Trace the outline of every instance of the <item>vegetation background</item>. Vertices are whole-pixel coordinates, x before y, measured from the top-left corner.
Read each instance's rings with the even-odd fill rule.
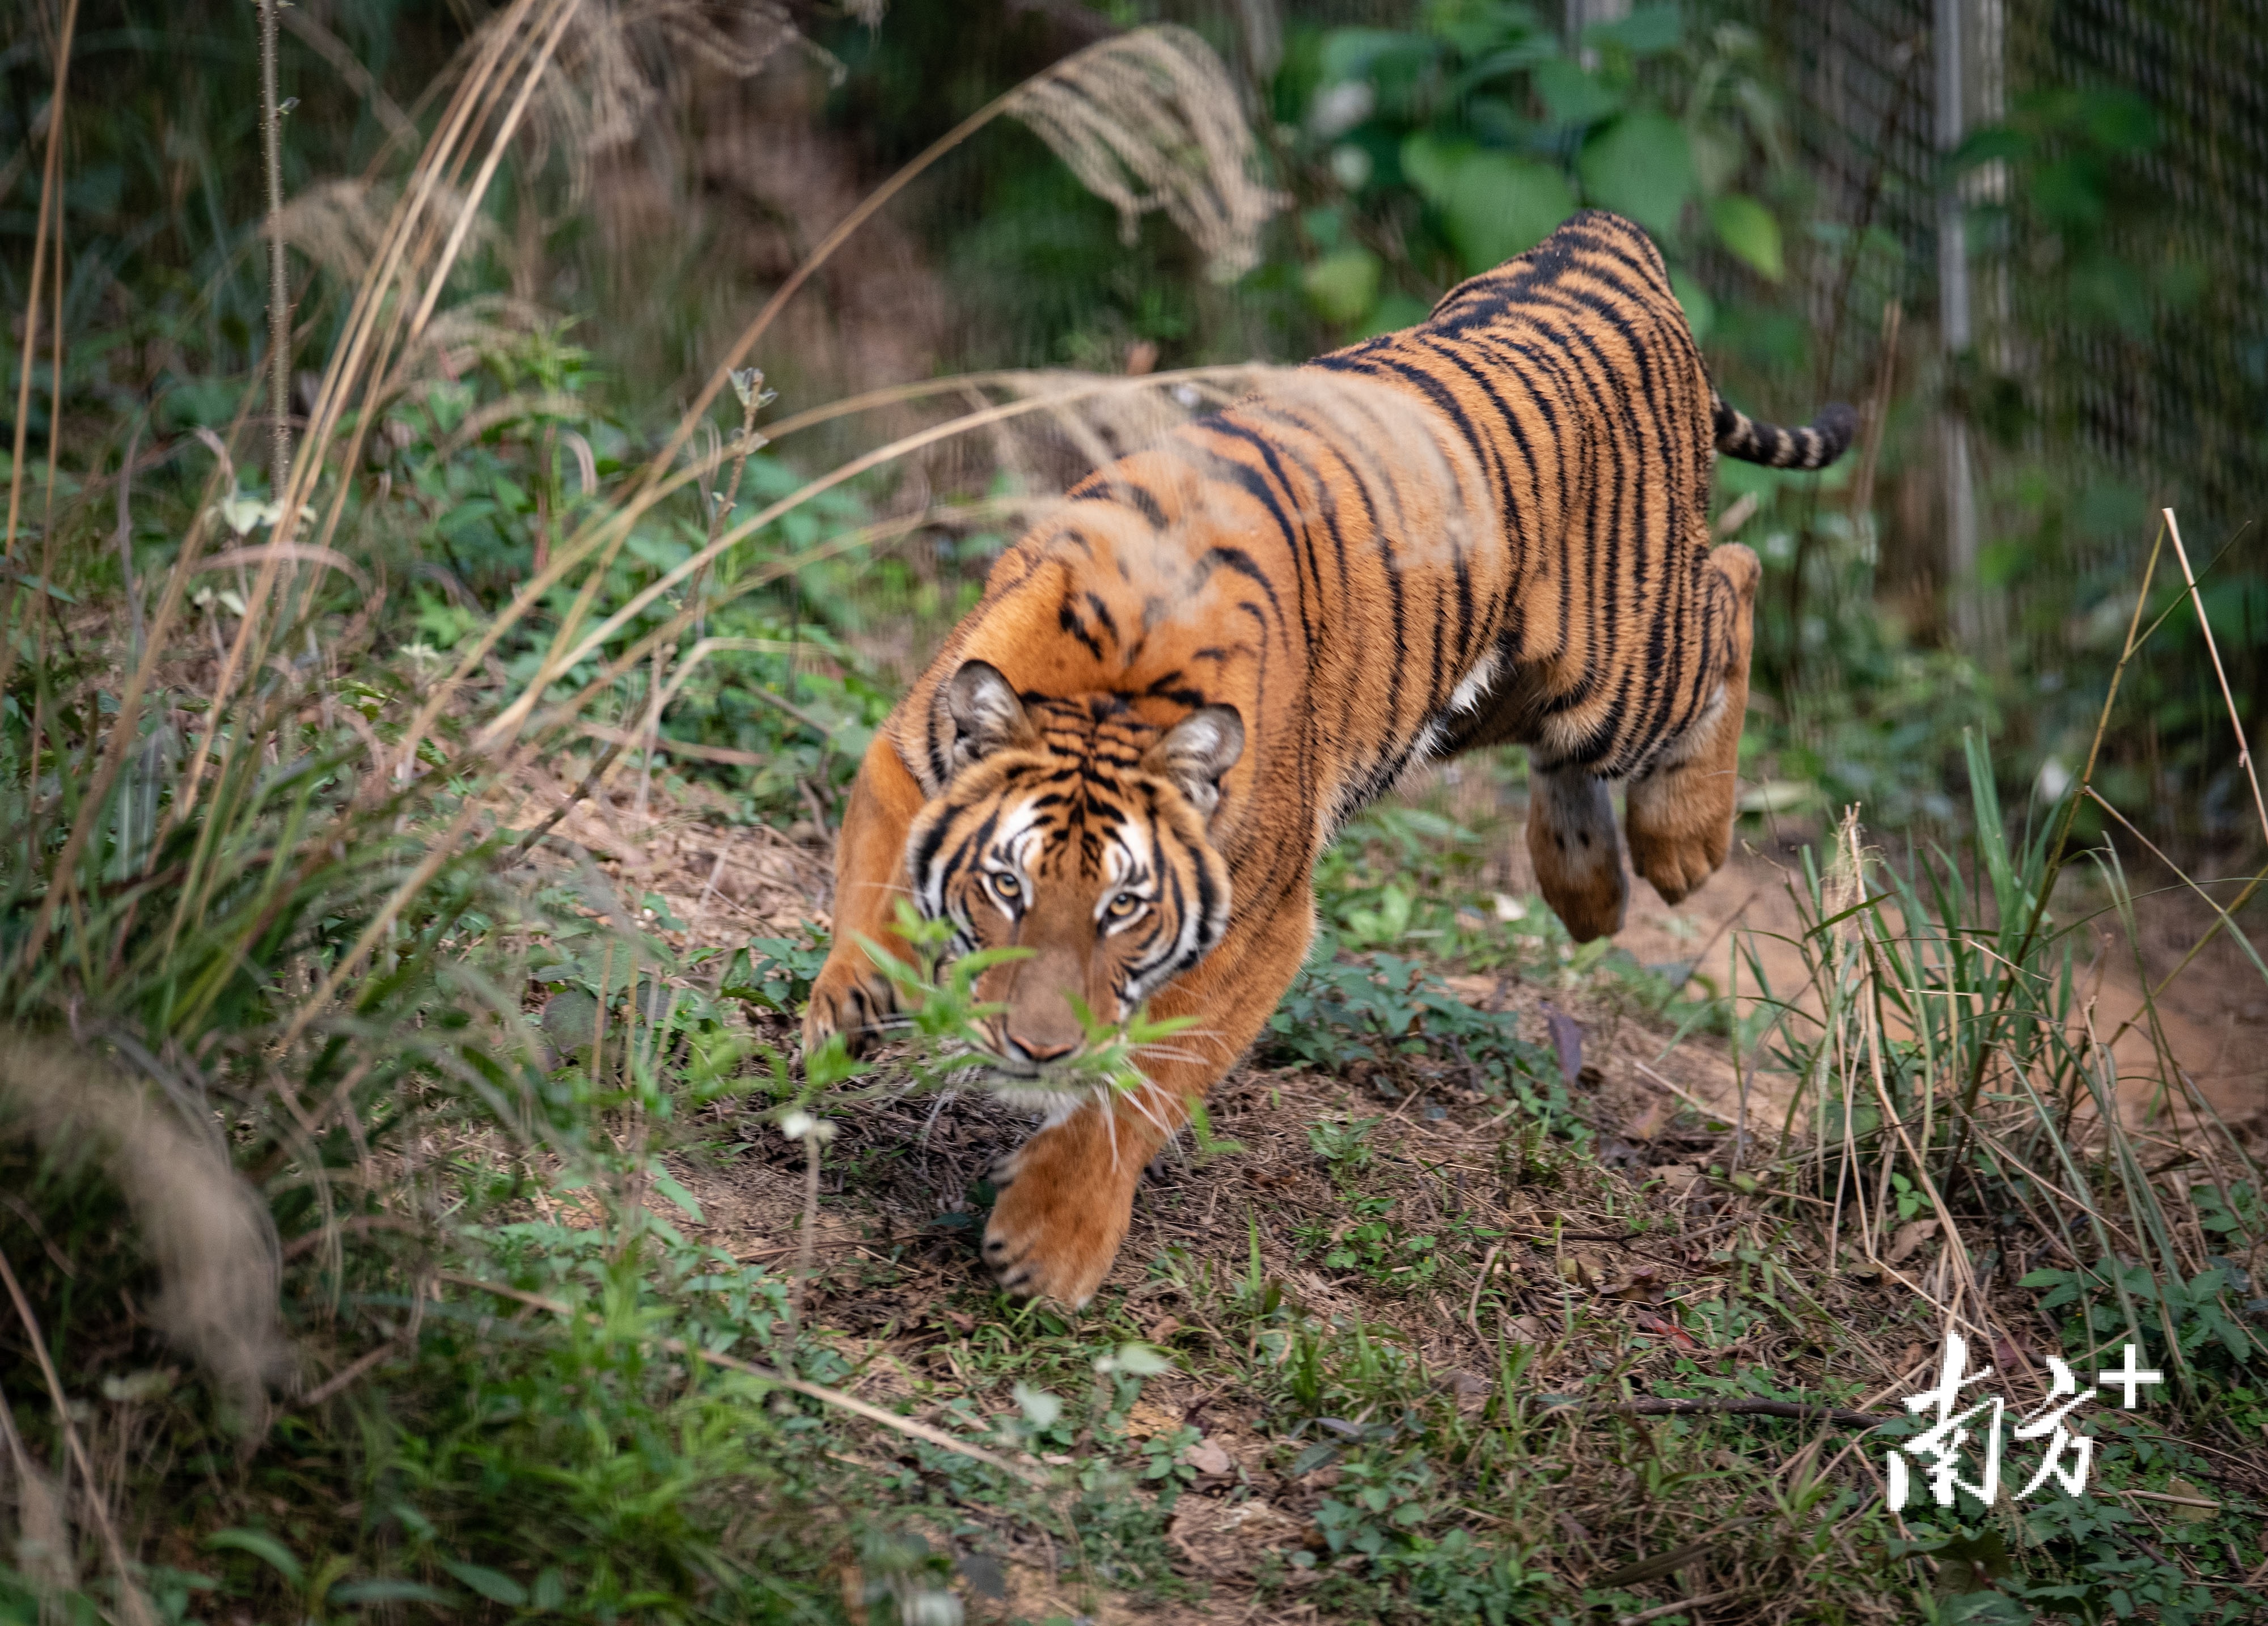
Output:
[[[0,305],[9,310],[0,598],[1,1479],[11,1521],[0,1608],[27,1620],[1201,1618],[1706,1620],[2250,1618],[2268,1563],[2268,1300],[2258,1284],[2268,973],[2259,956],[2268,565],[2252,526],[2264,440],[2257,97],[2268,23],[2247,7],[1980,4],[2003,76],[1955,140],[1931,122],[1932,8],[1748,4],[767,3],[30,0],[0,20]],[[1083,1318],[1000,1304],[971,1267],[1007,1115],[958,1086],[968,994],[937,967],[922,1030],[869,1072],[790,1052],[792,1015],[824,942],[828,833],[865,740],[1027,511],[1115,445],[1329,346],[1394,326],[1585,204],[1618,208],[1654,232],[1726,393],[1782,420],[1842,395],[1866,411],[1860,452],[1823,480],[1725,467],[1719,524],[1766,558],[1740,868],[1616,951],[1568,945],[1518,869],[1519,753],[1410,786],[1323,861],[1318,954],[1189,1164],[1157,1172],[1113,1289]],[[2034,1405],[2056,1357],[2088,1374],[2130,1342],[2170,1380],[2155,1410],[2095,1413],[2090,1494],[1887,1509],[1880,1471],[1953,1328]],[[1978,319],[1950,340],[1936,304],[1944,224],[1963,225]],[[1967,438],[1979,496],[1973,557],[1948,538],[1948,423]]]

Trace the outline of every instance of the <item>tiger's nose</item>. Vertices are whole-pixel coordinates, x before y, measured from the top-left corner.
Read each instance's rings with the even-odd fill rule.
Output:
[[[1076,1041],[1050,1043],[1025,1039],[1010,1031],[1007,1035],[1010,1045],[1025,1058],[1036,1063],[1047,1063],[1060,1059],[1071,1054],[1077,1048]]]

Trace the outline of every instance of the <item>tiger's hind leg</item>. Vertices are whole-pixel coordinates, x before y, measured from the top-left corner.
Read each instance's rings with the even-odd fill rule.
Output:
[[[1760,566],[1748,548],[1730,543],[1712,550],[1705,568],[1730,589],[1732,598],[1719,695],[1653,769],[1628,785],[1625,823],[1633,866],[1652,883],[1665,901],[1675,904],[1697,888],[1723,864],[1729,850],[1736,811],[1738,754],[1748,696],[1755,593]]]
[[[1575,940],[1581,943],[1616,932],[1622,926],[1628,889],[1608,784],[1575,766],[1531,772],[1527,844],[1542,894]]]

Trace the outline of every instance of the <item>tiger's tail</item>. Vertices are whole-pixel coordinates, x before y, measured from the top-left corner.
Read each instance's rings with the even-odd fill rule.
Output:
[[[1732,407],[1712,390],[1714,444],[1719,452],[1746,461],[1779,468],[1814,470],[1830,467],[1847,448],[1855,436],[1859,419],[1852,408],[1842,403],[1831,403],[1820,410],[1810,426],[1792,429],[1753,420]]]

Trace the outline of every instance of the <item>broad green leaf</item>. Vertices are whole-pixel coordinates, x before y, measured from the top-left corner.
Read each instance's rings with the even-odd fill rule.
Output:
[[[267,1563],[288,1582],[297,1586],[304,1575],[300,1560],[274,1535],[263,1531],[242,1528],[227,1528],[208,1536],[202,1545],[207,1549],[226,1549],[245,1552]]]
[[[1620,116],[1586,141],[1577,166],[1587,202],[1625,215],[1660,238],[1675,233],[1683,205],[1695,191],[1695,176],[1685,130],[1677,121],[1656,111],[1638,111]]]
[[[512,1578],[499,1571],[481,1565],[445,1560],[442,1566],[468,1589],[490,1600],[512,1608],[522,1607],[528,1601],[526,1588]]]
[[[1419,34],[1378,28],[1351,27],[1333,30],[1324,37],[1320,55],[1321,80],[1326,84],[1362,78],[1381,57],[1425,55],[1439,52],[1439,43]]]
[[[1545,106],[1550,124],[1559,126],[1588,126],[1622,110],[1622,98],[1575,63],[1557,57],[1536,64],[1532,72],[1532,84]]]
[[[1404,170],[1441,214],[1444,224],[1465,270],[1476,275],[1536,245],[1574,210],[1574,201],[1564,176],[1556,167],[1500,151],[1457,147],[1419,136],[1404,143]]]
[[[1636,6],[1626,16],[1611,21],[1593,24],[1583,30],[1584,43],[1594,47],[1609,44],[1619,45],[1634,55],[1641,57],[1675,48],[1683,36],[1679,6],[1672,2]]]
[[[1720,240],[1730,252],[1769,281],[1778,282],[1785,275],[1782,238],[1778,222],[1762,203],[1746,195],[1732,194],[1716,199],[1709,204],[1709,216]]]
[[[1435,201],[1444,195],[1458,166],[1478,149],[1470,140],[1445,138],[1428,131],[1418,131],[1405,138],[1400,154],[1403,171],[1412,185],[1424,195]]]
[[[1365,322],[1350,335],[1355,341],[1418,325],[1427,318],[1431,308],[1428,303],[1405,294],[1389,293],[1380,299]]]
[[[1377,296],[1381,276],[1380,261],[1368,250],[1352,246],[1335,251],[1308,268],[1303,277],[1303,286],[1311,305],[1327,321],[1343,326],[1355,321],[1370,309]]]
[[[377,1578],[342,1584],[331,1589],[328,1595],[330,1601],[345,1606],[402,1602],[448,1605],[461,1600],[446,1593],[423,1583],[398,1578]]]

